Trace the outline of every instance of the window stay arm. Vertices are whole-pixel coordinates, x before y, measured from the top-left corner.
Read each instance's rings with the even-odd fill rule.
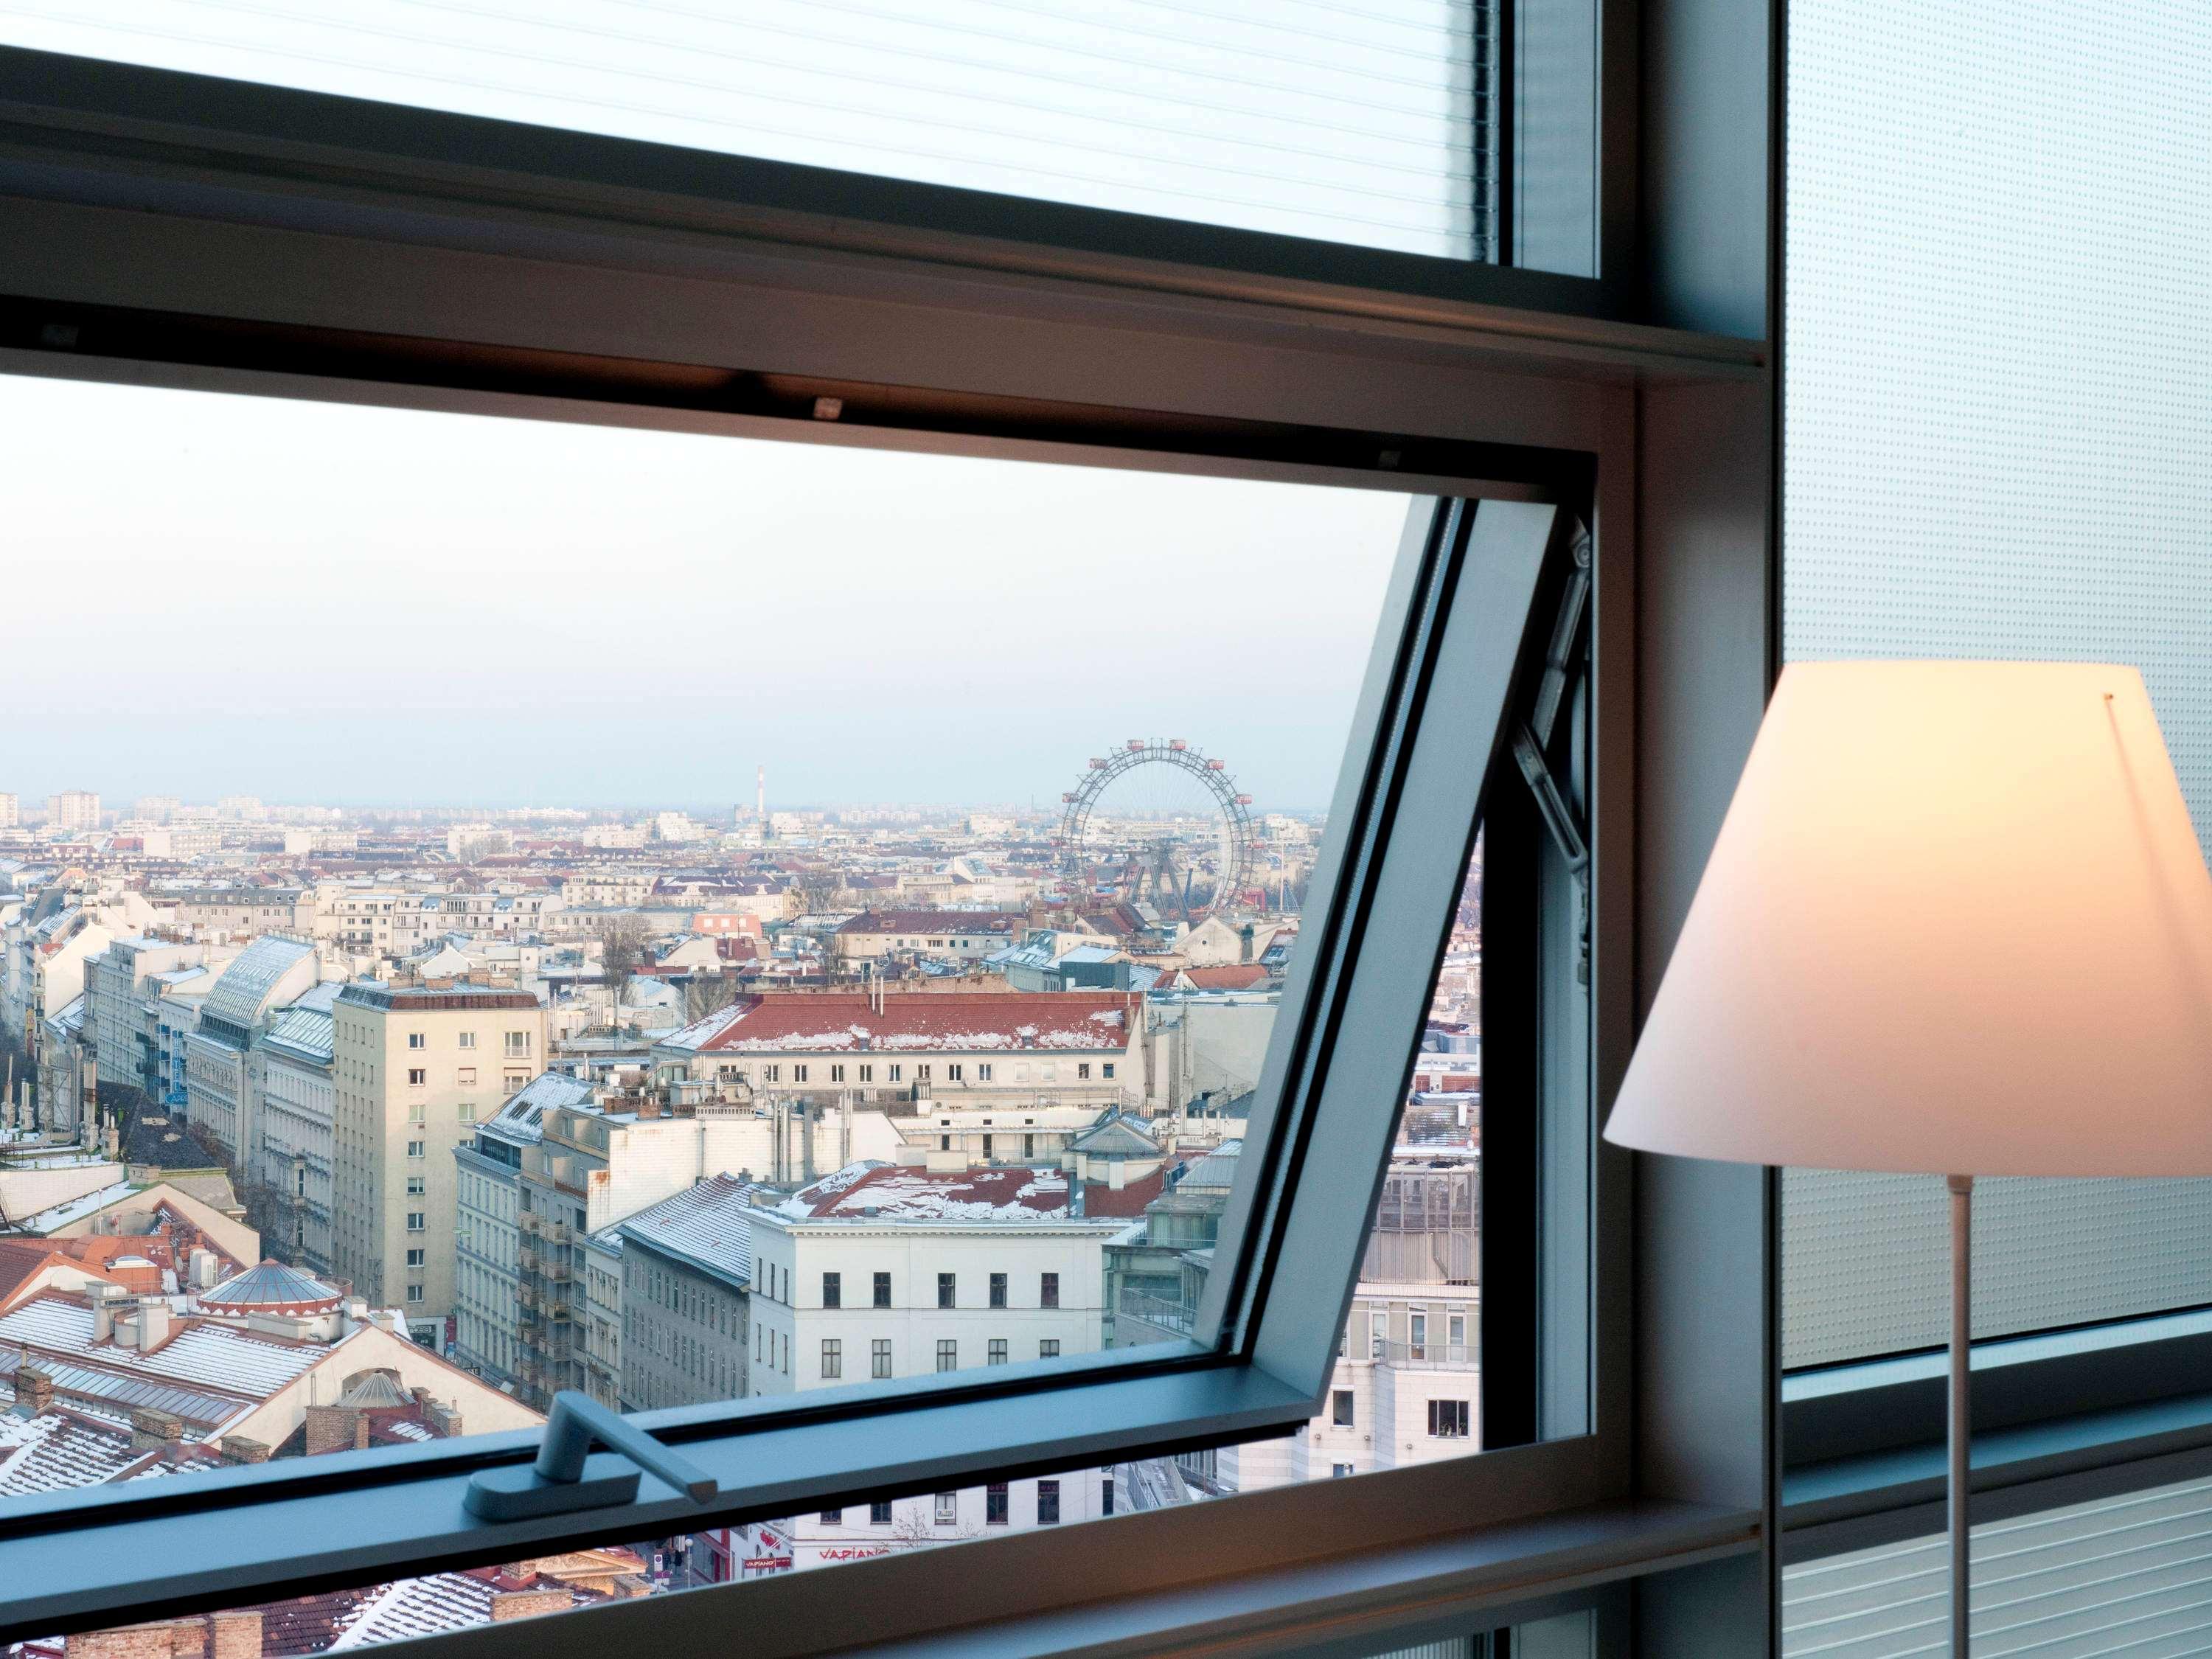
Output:
[[[635,1502],[641,1471],[649,1472],[697,1504],[718,1495],[717,1480],[651,1436],[580,1392],[562,1390],[555,1396],[535,1463],[479,1471],[471,1480],[464,1502],[470,1513],[487,1521],[508,1521]],[[634,1468],[586,1478],[586,1458],[595,1445],[605,1447],[626,1457]]]
[[[1587,529],[1576,524],[1568,551],[1571,562],[1529,712],[1512,730],[1513,755],[1546,825],[1582,894],[1577,977],[1588,983],[1590,943],[1589,888],[1589,854],[1583,818],[1550,759],[1548,750],[1572,680],[1580,665],[1576,650],[1587,611],[1591,583],[1591,545]]]

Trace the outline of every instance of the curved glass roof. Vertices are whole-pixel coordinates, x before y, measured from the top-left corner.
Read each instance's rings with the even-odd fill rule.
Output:
[[[265,934],[252,941],[222,972],[203,1005],[203,1012],[251,1030],[262,1019],[283,979],[298,963],[313,955],[313,947],[304,941]]]
[[[338,1291],[298,1269],[271,1260],[265,1261],[203,1294],[199,1299],[204,1307],[292,1306],[325,1303],[335,1304],[340,1298]]]

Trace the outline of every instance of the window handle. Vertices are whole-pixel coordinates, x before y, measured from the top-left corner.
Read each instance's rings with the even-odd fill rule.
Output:
[[[555,1396],[537,1459],[532,1467],[510,1466],[481,1471],[472,1478],[464,1504],[471,1514],[489,1521],[509,1521],[635,1502],[642,1469],[701,1504],[720,1491],[716,1480],[641,1430],[581,1393],[565,1389]],[[585,1478],[586,1462],[593,1447],[604,1447],[629,1459],[635,1468],[609,1475]]]

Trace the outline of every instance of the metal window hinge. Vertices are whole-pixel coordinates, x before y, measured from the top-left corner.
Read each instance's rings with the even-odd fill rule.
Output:
[[[512,1466],[478,1472],[471,1481],[464,1504],[470,1513],[487,1521],[510,1521],[635,1502],[642,1469],[701,1504],[718,1494],[718,1482],[647,1434],[580,1393],[564,1390],[555,1396],[535,1463],[528,1468]],[[636,1467],[617,1474],[584,1478],[586,1458],[596,1445],[626,1456]]]
[[[1516,761],[1534,798],[1540,813],[1579,890],[1577,976],[1581,984],[1589,982],[1591,941],[1590,863],[1586,827],[1573,803],[1571,792],[1559,777],[1548,757],[1548,749],[1583,660],[1577,651],[1591,588],[1591,544],[1587,528],[1577,524],[1569,549],[1571,564],[1528,716],[1516,729],[1511,741]]]

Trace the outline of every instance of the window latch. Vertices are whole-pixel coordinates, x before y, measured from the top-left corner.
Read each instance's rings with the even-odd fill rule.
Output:
[[[720,1491],[717,1481],[652,1437],[583,1394],[566,1389],[556,1395],[535,1462],[529,1467],[510,1466],[481,1471],[471,1479],[464,1506],[481,1520],[507,1522],[635,1502],[642,1471],[650,1473],[697,1503],[705,1503]],[[586,1459],[595,1446],[624,1455],[635,1468],[611,1474],[585,1478]]]

